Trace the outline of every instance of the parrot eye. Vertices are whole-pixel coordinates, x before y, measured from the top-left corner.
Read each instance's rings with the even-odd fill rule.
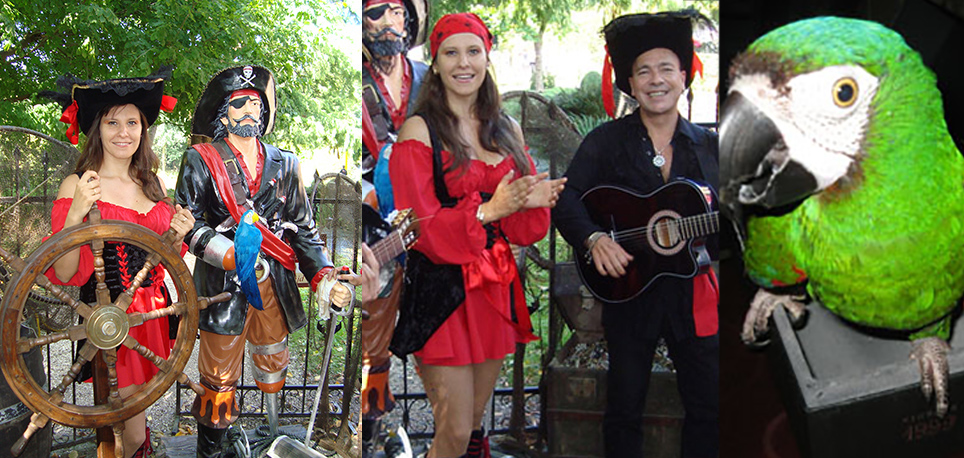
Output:
[[[838,107],[845,108],[851,106],[856,100],[858,92],[857,82],[852,77],[845,77],[840,79],[835,83],[832,91],[834,102]]]

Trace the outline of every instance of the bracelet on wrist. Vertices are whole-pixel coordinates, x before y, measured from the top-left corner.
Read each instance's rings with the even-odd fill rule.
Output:
[[[480,224],[484,224],[484,213],[482,208],[482,204],[480,204],[477,210],[476,217]]]
[[[587,239],[586,244],[589,252],[591,253],[594,247],[601,237],[602,237],[606,234],[600,231],[596,231],[591,234]]]

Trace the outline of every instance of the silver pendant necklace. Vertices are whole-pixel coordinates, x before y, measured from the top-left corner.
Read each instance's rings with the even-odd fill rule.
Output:
[[[662,153],[670,144],[671,142],[666,144],[663,148],[656,149],[655,154],[652,161],[657,168],[661,168],[666,162],[666,160]],[[654,147],[655,149],[655,142]]]

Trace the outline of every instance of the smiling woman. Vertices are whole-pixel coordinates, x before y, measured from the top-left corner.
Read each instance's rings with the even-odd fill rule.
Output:
[[[479,426],[505,356],[515,350],[517,344],[535,340],[510,245],[530,245],[545,236],[549,222],[549,208],[553,207],[566,179],[546,180],[548,173],[536,174],[532,160],[526,152],[520,126],[502,112],[499,93],[487,68],[493,39],[485,25],[471,12],[441,17],[429,37],[433,61],[420,92],[414,113],[402,126],[389,166],[397,208],[410,208],[421,218],[419,242],[407,256],[405,290],[391,349],[399,357],[414,353],[433,410],[436,432],[428,457],[482,457],[488,442]]]
[[[70,124],[67,135],[74,143],[79,140],[78,130],[86,135],[87,139],[74,173],[64,179],[52,209],[51,226],[54,233],[81,223],[96,203],[104,219],[124,220],[140,224],[160,234],[172,227],[177,234],[175,246],[184,254],[186,247],[181,240],[194,223],[192,213],[171,204],[164,187],[156,174],[159,161],[152,149],[147,130],[157,119],[160,110],[170,111],[177,101],[163,94],[164,81],[170,73],[163,72],[150,77],[96,81],[80,81],[70,77],[61,78],[58,84],[69,90],[69,94],[44,93],[67,107],[61,119]],[[107,242],[103,252],[106,281],[112,302],[128,289],[147,259],[147,252],[138,247],[120,242]],[[80,286],[80,299],[85,303],[95,302],[94,257],[90,246],[85,245],[59,257],[45,275],[56,284]],[[154,364],[126,346],[117,348],[117,379],[120,396],[125,399],[135,393],[159,371]],[[165,268],[159,264],[142,282],[126,313],[144,313],[168,306],[170,297],[164,284]],[[171,347],[169,320],[164,317],[130,329],[129,335],[161,358],[168,359]],[[149,455],[151,449],[144,411],[124,421],[123,444],[125,457]]]

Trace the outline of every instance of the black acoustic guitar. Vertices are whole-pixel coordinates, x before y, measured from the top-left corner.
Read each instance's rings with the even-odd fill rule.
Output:
[[[718,211],[712,210],[710,189],[688,180],[679,180],[667,184],[647,195],[641,195],[615,186],[600,186],[589,190],[581,198],[594,223],[604,228],[605,233],[634,257],[626,268],[627,274],[618,278],[600,275],[585,247],[578,247],[583,259],[576,263],[581,278],[592,294],[601,300],[613,303],[625,302],[637,296],[663,275],[690,279],[708,267],[711,258],[705,248],[705,236],[719,232]]]

